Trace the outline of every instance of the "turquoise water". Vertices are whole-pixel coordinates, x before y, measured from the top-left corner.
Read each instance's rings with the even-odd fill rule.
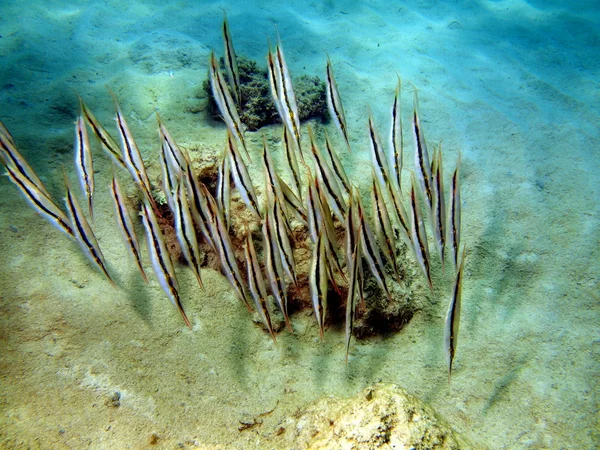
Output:
[[[464,2],[322,2],[177,3],[163,2],[41,2],[28,4],[6,1],[0,5],[0,118],[58,203],[63,196],[62,167],[66,167],[73,185],[73,128],[80,94],[109,131],[114,132],[114,108],[107,87],[116,93],[155,183],[159,178],[156,109],[177,141],[200,159],[215,162],[224,148],[225,126],[207,117],[202,83],[207,77],[209,51],[223,54],[220,28],[225,7],[237,52],[265,65],[268,36],[274,43],[279,32],[292,75],[325,75],[326,53],[331,57],[347,117],[354,152],[340,151],[347,172],[368,199],[370,161],[367,137],[367,104],[385,137],[398,73],[402,77],[405,128],[412,108],[412,84],[419,89],[421,115],[428,143],[443,143],[447,178],[462,153],[463,241],[467,247],[461,331],[451,388],[448,383],[442,346],[444,317],[452,279],[437,269],[434,296],[419,284],[415,289],[421,310],[402,331],[353,343],[349,365],[344,364],[343,327],[329,326],[322,344],[310,310],[292,317],[296,334],[279,333],[277,347],[250,319],[223,276],[213,269],[204,270],[205,291],[199,289],[192,274],[181,265],[176,267],[185,307],[194,329],[188,330],[153,278],[146,287],[117,235],[108,188],[111,168],[96,145],[95,232],[120,289],[113,289],[70,241],[35,214],[7,178],[0,179],[0,242],[1,356],[0,445],[9,448],[144,448],[154,432],[166,448],[263,448],[277,445],[274,434],[278,426],[307,404],[325,395],[350,397],[378,380],[398,384],[434,407],[443,418],[478,448],[598,448],[599,310],[599,71],[598,62],[600,13],[595,2],[580,2],[572,7],[561,2],[490,1]],[[264,134],[279,136],[279,127],[246,133],[257,162]],[[260,428],[238,432],[239,422],[274,409]],[[413,166],[411,138],[405,150],[406,181]],[[261,181],[261,166],[254,162],[251,175]],[[327,124],[329,134],[337,137],[333,124]]]

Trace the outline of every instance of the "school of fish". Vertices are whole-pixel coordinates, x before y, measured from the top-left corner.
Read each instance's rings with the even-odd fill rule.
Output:
[[[401,81],[398,77],[390,118],[390,132],[386,150],[369,109],[367,127],[372,169],[370,188],[373,227],[366,215],[359,192],[347,176],[332,139],[325,133],[324,152],[309,125],[307,129],[311,160],[301,147],[302,131],[291,77],[279,38],[273,52],[270,43],[267,56],[267,71],[272,98],[282,123],[282,140],[290,183],[286,184],[276,169],[265,138],[263,144],[261,161],[265,180],[262,204],[249,174],[250,157],[238,111],[243,104],[235,51],[226,17],[222,25],[226,79],[213,52],[209,59],[209,75],[212,93],[227,129],[224,152],[219,167],[215,195],[194,175],[190,157],[184,148],[178,146],[157,113],[163,189],[167,204],[173,215],[176,234],[182,253],[202,288],[200,243],[203,239],[218,256],[222,271],[236,295],[251,313],[255,310],[275,343],[276,332],[271,320],[268,298],[271,294],[284,319],[287,330],[293,332],[288,310],[287,293],[290,286],[299,286],[292,235],[292,221],[306,229],[312,250],[308,280],[311,301],[321,340],[325,330],[329,287],[340,293],[339,279],[346,283],[345,348],[348,362],[357,299],[364,301],[364,262],[384,295],[393,302],[389,272],[399,284],[401,279],[397,261],[400,241],[412,250],[429,288],[434,292],[427,227],[432,231],[435,250],[444,268],[447,247],[456,276],[445,321],[444,346],[449,383],[456,350],[459,329],[465,249],[461,249],[460,155],[451,179],[448,204],[445,193],[441,145],[436,147],[430,160],[421,122],[416,88],[410,128],[413,136],[414,163],[409,191],[404,199],[402,184],[404,139],[401,106]],[[79,97],[79,112],[75,125],[74,163],[81,191],[86,201],[90,222],[64,174],[66,215],[18,150],[13,137],[0,121],[0,157],[8,176],[32,207],[45,219],[79,245],[92,264],[115,286],[93,231],[94,170],[88,128],[114,165],[110,191],[114,202],[116,222],[128,250],[135,262],[144,281],[148,282],[131,212],[125,200],[117,173],[120,168],[127,172],[141,193],[140,212],[151,266],[165,294],[178,310],[190,330],[193,324],[186,314],[179,293],[175,268],[157,219],[162,215],[154,197],[143,159],[115,96],[111,91],[115,106],[115,119],[120,145],[98,121],[83,100]],[[262,259],[249,230],[245,233],[243,261],[238,260],[230,237],[232,183],[261,231]],[[326,65],[326,93],[329,113],[348,152],[351,148],[344,110],[335,79],[332,63],[328,55]],[[346,232],[342,243],[337,239],[336,224]]]

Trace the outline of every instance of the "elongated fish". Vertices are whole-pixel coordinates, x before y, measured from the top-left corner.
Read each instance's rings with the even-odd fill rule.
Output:
[[[218,206],[222,213],[225,220],[226,228],[229,229],[230,225],[230,211],[231,207],[230,182],[231,178],[229,158],[224,154],[218,169],[216,193],[216,201]]]
[[[116,119],[117,126],[121,140],[121,144],[123,159],[127,168],[136,184],[149,202],[155,212],[159,210],[152,196],[150,182],[148,178],[143,160],[141,154],[128,126],[124,116],[118,103],[115,94],[111,91],[116,111]]]
[[[1,120],[0,122],[0,137],[4,137],[8,142],[14,146],[16,146],[13,138],[11,134],[2,122]]]
[[[327,305],[327,289],[328,279],[323,231],[321,231],[318,236],[316,245],[314,247],[312,260],[309,277],[309,283],[313,307],[318,325],[321,342],[324,338],[324,331],[325,317]]]
[[[315,161],[315,170],[320,184],[325,188],[324,192],[327,197],[328,202],[338,219],[343,223],[347,206],[342,194],[342,191],[335,176],[333,175],[333,171],[322,154],[316,142],[311,128],[309,126],[309,134],[311,146],[311,150]]]
[[[227,87],[224,79],[219,69],[218,63],[214,53],[211,53],[209,62],[210,72],[210,79],[213,96],[221,113],[221,115],[229,131],[241,145],[248,159],[251,159],[248,152],[244,138],[243,127],[234,101]]]
[[[270,288],[281,312],[283,314],[285,323],[288,330],[291,334],[293,331],[288,314],[287,299],[287,289],[285,281],[285,276],[281,262],[281,257],[280,252],[275,251],[272,244],[275,240],[269,216],[267,213],[263,221],[262,230],[264,246],[263,252],[264,256],[265,271]]]
[[[294,148],[294,144],[290,135],[288,128],[284,126],[283,129],[283,140],[286,159],[289,168],[292,175],[291,181],[292,183],[292,187],[295,192],[300,200],[302,200],[302,189],[301,191],[302,184],[300,180],[300,172],[297,159],[295,153]]]
[[[436,246],[443,268],[445,261],[444,255],[445,251],[446,233],[446,209],[443,178],[442,155],[442,148],[440,144],[438,149],[434,153],[432,168],[433,205],[433,209],[431,217],[432,227]]]
[[[415,146],[414,155],[415,153],[415,170],[419,182],[418,186],[426,202],[429,212],[431,211],[433,202],[431,174],[431,168],[424,133],[421,125],[417,90],[415,88],[414,95],[414,105],[412,127]]]
[[[275,50],[275,75],[278,81],[279,91],[279,102],[283,113],[282,118],[283,122],[290,132],[294,143],[300,154],[302,161],[304,160],[301,143],[300,119],[292,83],[292,79],[286,63],[281,43],[279,40]]]
[[[346,234],[345,246],[346,252],[346,268],[348,276],[348,291],[346,301],[345,336],[346,358],[346,363],[348,362],[349,348],[354,324],[355,310],[355,303],[356,297],[360,288],[358,281],[359,273],[361,265],[360,232],[360,220],[357,218],[354,206],[353,193],[350,192],[348,209],[345,222]]]
[[[400,192],[402,190],[401,179],[401,174],[403,166],[403,136],[401,112],[401,80],[398,75],[398,78],[393,105],[391,109],[391,118],[390,137],[389,141],[390,145],[390,151],[389,158],[392,182]]]
[[[248,280],[248,285],[254,300],[256,309],[262,321],[268,330],[274,343],[276,343],[276,339],[271,322],[270,315],[267,305],[267,291],[256,254],[255,248],[250,233],[248,232],[246,239],[244,248],[247,268]]]
[[[93,232],[86,219],[76,198],[71,191],[66,173],[63,173],[66,190],[65,202],[70,221],[75,238],[86,256],[106,277],[115,288],[116,285],[107,271],[103,255]]]
[[[368,116],[369,139],[371,151],[371,158],[374,169],[381,186],[387,186],[390,184],[389,169],[387,163],[387,159],[378,133],[374,121],[371,111],[369,107]]]
[[[463,248],[462,256],[457,269],[453,291],[445,321],[444,338],[444,349],[448,370],[448,382],[450,385],[450,380],[453,362],[456,352],[459,328],[461,305],[462,286],[464,262],[466,250]]]
[[[224,12],[224,19],[222,27],[222,31],[224,44],[224,54],[225,66],[228,78],[228,84],[238,107],[241,107],[241,93],[239,72],[236,54],[231,36],[226,14]]]
[[[411,214],[411,236],[413,244],[413,249],[417,260],[427,280],[431,291],[433,292],[430,269],[430,260],[427,237],[419,202],[417,194],[417,183],[413,172],[411,175],[411,180],[412,182],[410,198]]]
[[[78,174],[80,186],[87,200],[90,217],[93,222],[93,205],[94,181],[93,160],[87,131],[82,114],[77,118],[75,130],[75,142],[74,146],[75,158],[75,167]]]
[[[27,177],[12,164],[6,164],[6,168],[8,177],[17,187],[28,202],[37,213],[56,228],[64,233],[69,237],[75,239],[75,235],[70,221],[57,205],[46,195]]]
[[[4,165],[12,167],[14,172],[18,172],[21,176],[29,181],[40,192],[50,199],[51,197],[43,183],[31,167],[16,148],[12,137],[6,129],[6,132],[0,132],[0,160]]]
[[[148,280],[142,265],[142,260],[139,243],[132,219],[115,172],[116,172],[114,165],[113,167],[113,175],[111,183],[111,195],[114,201],[116,217],[123,238],[126,244],[126,248],[135,260],[143,280],[148,284]]]
[[[396,260],[396,254],[395,238],[381,187],[377,178],[373,170],[372,177],[372,182],[371,197],[372,201],[373,217],[380,248],[387,259],[391,264],[398,283],[401,284],[401,278],[399,274],[398,266]]]
[[[80,107],[87,123],[92,129],[97,138],[100,142],[103,149],[112,161],[118,166],[128,169],[122,156],[122,153],[117,144],[112,137],[100,123],[80,97],[79,96]]]
[[[344,140],[349,151],[351,151],[348,134],[345,115],[343,105],[339,95],[330,58],[327,55],[327,66],[326,70],[327,76],[327,84],[326,93],[327,103],[329,112],[336,126],[340,132]]]
[[[228,132],[227,137],[226,150],[229,160],[234,182],[238,191],[240,194],[243,201],[254,214],[261,220],[261,216],[258,205],[258,199],[246,166],[240,155],[237,145],[230,132]]]
[[[203,283],[201,278],[200,269],[201,259],[195,229],[190,210],[186,193],[179,183],[175,186],[174,201],[175,208],[174,213],[174,219],[176,234],[178,240],[183,254],[199,284],[203,288]]]
[[[458,251],[460,243],[461,213],[460,186],[460,179],[459,175],[461,158],[460,153],[459,155],[455,170],[451,179],[451,193],[449,213],[448,236],[447,241],[450,247],[452,254],[452,258],[455,268],[457,267],[458,259]]]
[[[141,217],[144,225],[149,254],[153,269],[161,287],[169,299],[178,309],[186,325],[191,329],[191,324],[183,308],[179,294],[179,289],[172,261],[165,244],[163,235],[153,211],[148,201],[142,203]]]
[[[331,162],[331,166],[338,182],[344,190],[346,195],[350,195],[351,187],[349,180],[342,164],[337,154],[337,152],[332,145],[329,138],[327,131],[325,129],[325,136],[326,148],[327,154]]]
[[[384,267],[375,237],[365,217],[359,196],[356,199],[356,204],[360,221],[361,231],[361,246],[362,254],[366,259],[370,269],[380,287],[385,293],[389,300],[393,301],[391,294],[387,286]]]

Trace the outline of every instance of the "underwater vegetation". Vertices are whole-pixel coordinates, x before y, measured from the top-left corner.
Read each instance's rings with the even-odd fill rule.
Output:
[[[224,55],[221,65],[211,53],[207,85],[216,109],[228,128],[221,162],[199,178],[187,149],[179,146],[157,114],[163,186],[152,186],[137,144],[114,94],[119,145],[82,100],[75,128],[75,167],[87,206],[87,215],[93,221],[94,169],[88,130],[92,131],[113,163],[111,190],[118,227],[143,279],[148,282],[132,214],[120,186],[119,175],[126,172],[140,192],[139,208],[150,262],[163,291],[177,309],[188,327],[193,328],[179,293],[174,260],[183,258],[203,288],[202,271],[209,264],[224,274],[239,300],[266,328],[274,342],[283,327],[293,333],[292,315],[297,309],[312,308],[322,340],[328,323],[345,323],[346,359],[350,350],[351,336],[398,330],[416,311],[414,280],[407,269],[415,261],[432,293],[432,253],[436,252],[442,265],[451,265],[456,275],[446,320],[444,345],[449,378],[457,345],[465,251],[460,249],[461,212],[459,163],[452,173],[447,202],[441,146],[435,147],[431,160],[421,124],[416,88],[410,127],[413,138],[414,168],[407,192],[402,189],[404,138],[401,105],[402,84],[399,78],[390,115],[390,131],[387,149],[383,145],[370,111],[368,115],[369,151],[371,156],[370,211],[365,206],[363,197],[347,175],[334,142],[326,133],[307,125],[303,133],[301,119],[323,115],[326,108],[344,143],[343,151],[352,152],[341,96],[337,88],[331,60],[327,59],[326,84],[310,77],[292,80],[280,41],[268,50],[266,73],[252,61],[237,59],[226,20],[223,25]],[[95,267],[114,285],[85,212],[65,178],[67,215],[54,201],[37,175],[21,156],[9,131],[0,123],[1,156],[9,178],[38,213],[77,244]],[[276,122],[282,122],[281,140],[287,166],[285,175],[273,164],[270,145],[264,136],[260,160],[251,161],[245,131]],[[251,166],[263,168],[264,186],[254,186],[249,171]],[[302,90],[306,107],[301,107],[297,86],[300,82],[309,87]],[[435,245],[430,253],[429,234]]]

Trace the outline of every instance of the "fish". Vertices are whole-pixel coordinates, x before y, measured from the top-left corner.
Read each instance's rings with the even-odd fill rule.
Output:
[[[151,192],[151,186],[149,181],[141,154],[133,137],[117,101],[115,94],[111,91],[116,111],[116,117],[115,119],[121,140],[121,144],[123,159],[127,168],[131,175],[135,183],[139,188],[152,207],[154,211],[159,211]]]
[[[114,164],[127,170],[127,166],[122,156],[122,153],[118,145],[112,137],[95,117],[92,112],[83,101],[81,97],[79,97],[80,107],[82,113],[88,126],[92,129],[95,135],[100,142],[103,150],[107,154]]]
[[[267,293],[266,288],[256,253],[252,237],[248,231],[246,238],[244,249],[247,267],[248,285],[255,302],[256,309],[262,321],[267,328],[272,339],[275,344],[277,343],[270,317],[270,314],[267,305]]]
[[[259,209],[257,196],[246,166],[241,157],[237,145],[229,130],[227,134],[226,153],[229,159],[229,160],[234,182],[239,193],[243,201],[259,220],[262,218]]]
[[[237,61],[236,53],[233,46],[233,42],[231,36],[229,26],[225,12],[224,13],[224,19],[222,27],[222,31],[224,44],[224,55],[225,66],[228,78],[228,82],[229,86],[237,105],[241,108],[241,89],[239,71]]]
[[[348,362],[349,348],[354,324],[355,306],[355,299],[359,290],[358,279],[361,263],[360,252],[361,254],[360,239],[360,222],[356,216],[354,206],[353,194],[350,191],[348,209],[345,222],[346,236],[345,242],[346,256],[346,267],[348,275],[348,289],[346,301],[345,334],[346,362]]]
[[[371,160],[376,174],[381,186],[388,186],[390,182],[389,178],[389,169],[387,165],[387,159],[378,134],[370,108],[369,107],[368,116],[369,139],[371,151]]]
[[[195,229],[190,210],[186,193],[179,183],[175,186],[174,201],[174,221],[176,233],[183,255],[191,268],[201,288],[205,288],[201,278],[200,267],[201,259]]]
[[[324,338],[324,331],[325,317],[327,306],[327,290],[328,278],[325,253],[325,246],[323,232],[321,229],[318,236],[317,242],[314,246],[309,278],[309,283],[312,303],[319,329],[320,338],[322,342]]]
[[[268,41],[267,64],[267,72],[272,99],[278,113],[281,118],[283,119],[285,113],[280,101],[282,88],[281,83],[282,82],[281,78],[278,74],[278,68],[275,61],[274,55],[271,49],[270,38]],[[287,129],[284,123],[284,129],[288,130]]]
[[[428,211],[432,211],[433,200],[431,174],[431,168],[424,133],[420,121],[420,116],[417,90],[415,88],[414,93],[414,105],[412,126],[415,149],[414,151],[415,159],[415,169],[419,183],[418,185],[428,207]]]
[[[177,144],[166,127],[159,114],[156,111],[156,115],[159,131],[159,136],[162,147],[165,153],[170,173],[173,174],[173,178],[179,178],[187,169],[187,161],[182,151]],[[173,186],[175,183],[175,179],[173,179]]]
[[[444,255],[445,251],[446,219],[446,208],[443,177],[442,156],[442,150],[441,145],[434,153],[432,165],[433,208],[431,218],[432,223],[431,225],[438,254],[442,263],[444,269],[445,260]]]
[[[338,156],[330,141],[327,131],[325,129],[325,137],[326,147],[327,154],[331,162],[331,167],[340,186],[344,189],[344,193],[349,196],[351,189],[350,181]]]
[[[83,252],[86,256],[106,277],[113,287],[117,288],[115,283],[107,270],[104,258],[96,238],[76,198],[72,193],[66,173],[63,171],[63,175],[66,191],[65,202],[67,211],[72,228],[73,234]]]
[[[33,209],[44,219],[60,231],[64,233],[71,239],[75,239],[75,234],[70,221],[67,217],[51,198],[43,193],[36,184],[33,183],[23,172],[19,171],[14,164],[10,163],[5,165],[8,177],[17,187]]]
[[[273,249],[274,235],[270,221],[270,217],[267,213],[263,221],[262,230],[264,246],[264,259],[265,271],[270,288],[273,295],[283,316],[288,331],[292,334],[293,331],[289,317],[287,303],[287,292],[284,273],[281,261],[281,254]]]
[[[243,281],[228,232],[225,226],[224,220],[219,210],[215,200],[203,184],[202,189],[207,200],[211,214],[210,218],[213,232],[213,241],[220,257],[221,266],[226,277],[238,297],[244,304],[251,314],[253,309],[247,299]]]
[[[128,251],[134,258],[144,282],[148,284],[148,279],[143,268],[139,243],[132,219],[119,183],[116,174],[115,166],[113,164],[113,174],[111,182],[111,195],[114,201],[117,222]]]
[[[331,61],[327,54],[327,62],[326,73],[327,77],[326,90],[326,97],[329,113],[345,142],[349,152],[351,151],[348,134],[345,115],[343,105],[337,88],[337,84],[335,79]]]
[[[234,101],[219,69],[218,63],[214,53],[211,52],[209,64],[210,70],[210,79],[213,96],[221,113],[221,115],[229,131],[241,145],[248,160],[251,160],[250,156],[247,149],[244,137],[244,131],[241,120]]]
[[[401,174],[403,166],[403,152],[404,140],[403,136],[401,112],[401,78],[398,76],[393,105],[391,109],[391,122],[389,144],[390,151],[389,158],[389,167],[392,169],[391,174],[392,182],[401,193],[402,188],[401,179]]]
[[[16,147],[15,141],[14,140],[11,134],[1,120],[0,123],[0,137],[2,137],[13,146]]]
[[[280,39],[275,49],[275,76],[277,80],[277,85],[281,87],[278,92],[279,96],[279,102],[283,113],[282,118],[283,122],[290,132],[293,141],[300,154],[302,161],[304,160],[301,144],[300,119],[299,115],[291,77],[287,66]]]
[[[315,163],[316,174],[320,184],[325,188],[324,192],[331,207],[337,218],[342,222],[344,221],[345,214],[347,206],[343,197],[341,189],[332,171],[317,145],[311,128],[309,126],[309,134],[312,152]]]
[[[444,333],[444,350],[448,371],[448,384],[450,384],[451,374],[453,362],[456,352],[459,328],[461,307],[462,286],[464,262],[466,250],[463,248],[462,256],[458,265],[452,295],[445,320]]]
[[[74,151],[75,153],[75,167],[78,174],[80,186],[87,200],[90,217],[93,222],[93,205],[94,181],[93,160],[87,131],[83,116],[79,115],[76,122]]]
[[[447,242],[449,244],[455,269],[457,268],[458,262],[458,251],[460,244],[461,214],[460,185],[460,178],[459,176],[461,160],[461,155],[459,154],[454,172],[451,179],[451,192],[449,213],[448,234]]]
[[[292,142],[289,130],[284,125],[283,130],[283,140],[286,158],[287,163],[289,168],[292,175],[291,182],[293,190],[297,193],[297,197],[302,201],[302,193],[301,188],[302,184],[300,180],[300,172],[297,159],[295,154],[293,141]]]
[[[302,224],[307,225],[307,212],[306,208],[290,187],[277,175],[282,192],[285,202],[287,211],[295,215]]]
[[[359,197],[356,197],[356,204],[360,221],[361,231],[360,235],[361,241],[361,246],[362,254],[366,259],[370,269],[378,284],[392,303],[393,299],[385,281],[385,272],[384,267],[375,237],[365,217],[362,205]]]
[[[175,202],[174,193],[175,187],[178,183],[179,178],[183,179],[180,174],[178,176],[169,160],[167,145],[163,142],[160,152],[160,164],[161,168],[163,189],[167,203],[171,212],[175,212]]]
[[[144,226],[148,251],[154,272],[162,289],[173,304],[178,310],[188,328],[192,329],[191,324],[184,310],[179,293],[178,285],[172,261],[167,249],[162,232],[159,227],[156,217],[148,200],[144,199],[142,203],[141,215]]]
[[[216,198],[217,205],[221,211],[225,220],[226,228],[229,229],[230,225],[230,210],[231,206],[230,193],[230,183],[231,177],[229,159],[226,154],[224,155],[219,165],[217,177]]]
[[[431,291],[433,293],[433,287],[431,279],[430,266],[430,260],[427,237],[417,194],[417,183],[414,173],[411,173],[411,182],[412,182],[410,195],[411,215],[411,236],[413,244],[412,248],[413,248],[417,261],[423,272],[426,278]]]
[[[383,196],[383,192],[374,171],[372,171],[372,177],[371,202],[373,210],[373,217],[380,248],[392,266],[397,282],[401,285],[401,279],[396,259],[397,253],[396,254],[395,238],[391,224],[386,204]]]
[[[8,165],[12,168],[12,172],[17,172],[32,185],[42,194],[50,200],[51,196],[43,183],[36,173],[19,152],[10,133],[9,134],[7,129],[6,132],[0,132],[0,160],[8,169]]]

